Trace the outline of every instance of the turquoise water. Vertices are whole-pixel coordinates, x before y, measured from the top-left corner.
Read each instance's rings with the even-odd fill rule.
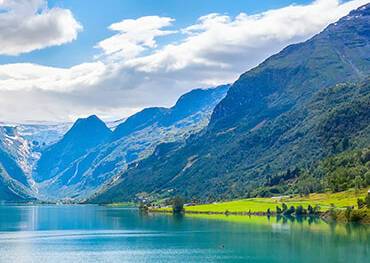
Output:
[[[36,262],[68,262],[72,263],[85,262],[253,262],[262,263],[319,262],[332,263],[341,262],[362,263],[369,262],[370,254],[370,228],[363,226],[329,225],[319,220],[309,221],[293,221],[251,217],[195,216],[175,217],[171,215],[141,215],[136,209],[110,208],[95,206],[0,206],[0,262]]]

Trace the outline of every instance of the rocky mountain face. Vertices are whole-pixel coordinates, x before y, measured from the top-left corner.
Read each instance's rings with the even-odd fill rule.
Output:
[[[369,97],[368,88],[370,68],[370,3],[329,26],[322,32],[306,42],[290,46],[273,56],[257,67],[243,74],[231,87],[227,95],[215,108],[208,127],[198,134],[189,138],[183,145],[160,145],[150,157],[130,166],[128,170],[119,177],[116,182],[93,197],[90,202],[105,202],[131,200],[141,191],[162,196],[178,194],[190,198],[210,200],[248,196],[256,187],[261,186],[270,177],[289,168],[308,167],[324,157],[349,149],[369,145]]]
[[[30,165],[37,156],[33,155],[30,144],[23,138],[20,135],[17,128],[9,126],[1,126],[0,129],[0,200],[15,201],[26,201],[33,198],[30,188],[32,188],[33,182],[31,175],[32,171],[31,165]]]
[[[96,116],[95,115],[84,119],[78,119],[69,131],[64,136],[60,141],[44,150],[39,161],[37,163],[34,175],[33,176],[38,183],[52,178],[59,173],[65,170],[72,162],[85,154],[91,149],[107,141],[112,133],[105,123]]]

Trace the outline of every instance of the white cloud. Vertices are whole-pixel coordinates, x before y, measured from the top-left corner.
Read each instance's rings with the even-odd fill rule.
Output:
[[[77,38],[78,32],[82,30],[82,26],[76,21],[70,10],[58,8],[48,9],[46,0],[0,0],[0,55],[17,55],[52,46],[59,45],[73,41]]]
[[[90,87],[104,80],[107,72],[106,65],[101,62],[95,62],[91,63],[84,63],[67,69],[50,67],[32,64],[23,63],[0,65],[0,91],[13,91],[22,90],[29,91],[36,89],[46,91],[53,91],[59,93],[72,92],[78,89]]]
[[[194,67],[197,72],[199,66],[204,66],[212,70],[217,69],[224,73],[223,79],[232,80],[241,72],[255,66],[264,59],[290,44],[306,40],[319,32],[329,24],[349,13],[349,11],[368,2],[368,0],[356,0],[343,4],[336,0],[318,0],[309,5],[293,5],[283,8],[269,11],[255,15],[240,14],[234,18],[225,15],[215,14],[210,14],[199,18],[197,23],[182,30],[188,36],[181,44],[169,45],[149,56],[138,58],[132,62],[141,70],[147,72],[158,71],[177,72]],[[213,76],[207,80],[212,84]],[[231,74],[228,78],[225,74]]]
[[[131,58],[135,57],[148,48],[156,48],[157,44],[155,40],[156,37],[163,36],[175,33],[175,31],[161,30],[162,28],[170,26],[174,20],[174,19],[167,17],[151,16],[147,16],[136,19],[128,19],[111,25],[108,29],[119,32],[117,34],[98,43],[97,47],[102,49],[105,55],[113,56],[114,55],[120,58]]]
[[[255,15],[249,15],[242,13],[235,17],[218,14],[211,14],[201,17],[193,24],[185,28],[162,30],[171,26],[174,20],[167,17],[144,17],[134,20],[126,20],[113,24],[108,28],[118,33],[98,43],[97,47],[101,49],[102,55],[97,58],[95,62],[82,64],[68,69],[53,68],[30,64],[13,64],[0,66],[0,118],[4,120],[25,120],[34,119],[61,120],[94,113],[109,117],[122,118],[143,107],[152,106],[168,106],[174,103],[179,95],[191,89],[235,81],[238,75],[255,66],[271,55],[290,44],[306,40],[354,9],[369,2],[365,0],[353,0],[345,3],[335,0],[319,0],[307,5],[293,5]],[[176,32],[181,32],[182,39],[160,47],[156,38]]]

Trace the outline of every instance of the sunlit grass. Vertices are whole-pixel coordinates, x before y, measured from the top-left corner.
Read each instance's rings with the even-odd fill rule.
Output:
[[[352,190],[336,193],[317,193],[302,197],[297,195],[291,198],[287,197],[279,199],[267,198],[256,198],[237,200],[233,201],[191,206],[184,207],[186,212],[214,212],[218,213],[227,211],[231,213],[252,212],[250,213],[265,212],[269,209],[274,212],[277,206],[281,207],[282,203],[286,203],[289,206],[297,206],[302,205],[305,209],[309,205],[313,206],[318,205],[321,207],[321,211],[327,211],[333,203],[337,208],[344,208],[348,206],[357,206],[357,198],[364,198],[367,194],[367,188],[359,191]],[[171,208],[165,208],[163,210],[168,210]]]

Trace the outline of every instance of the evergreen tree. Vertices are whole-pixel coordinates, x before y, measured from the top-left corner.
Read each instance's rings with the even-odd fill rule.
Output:
[[[283,213],[287,211],[288,208],[286,204],[284,202],[282,205],[282,211]]]
[[[309,204],[307,210],[309,215],[313,215],[314,213],[313,207],[310,205]]]
[[[279,206],[276,206],[276,213],[278,214],[282,214],[283,211],[282,210]]]
[[[183,212],[184,210],[184,202],[182,198],[178,196],[177,196],[173,199],[172,204],[172,209],[174,214],[178,214]]]

